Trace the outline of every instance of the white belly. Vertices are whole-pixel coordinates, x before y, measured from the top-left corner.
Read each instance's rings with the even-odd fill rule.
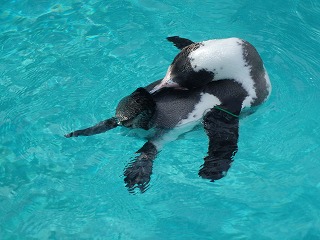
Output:
[[[188,57],[189,57],[191,65],[194,71],[198,72],[203,69],[210,71],[214,73],[214,80],[233,79],[240,83],[248,93],[249,95],[245,101],[245,105],[250,105],[250,103],[255,97],[256,99],[256,94],[254,86],[254,82],[250,74],[250,68],[245,61],[243,56],[244,56],[242,45],[243,41],[238,38],[229,38],[227,39],[210,40],[202,42],[203,46],[190,53]]]

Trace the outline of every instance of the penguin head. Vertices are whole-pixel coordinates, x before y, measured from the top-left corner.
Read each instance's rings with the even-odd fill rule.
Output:
[[[184,51],[184,50],[177,55],[172,63],[169,67],[167,71],[165,76],[160,83],[153,88],[150,92],[151,94],[158,91],[163,88],[167,87],[168,88],[172,88],[186,90],[195,88],[200,87],[211,81],[212,77],[211,73],[203,69],[200,69],[196,71],[192,68],[188,55],[189,51]]]
[[[118,124],[130,128],[141,128],[147,130],[151,128],[153,123],[152,119],[156,111],[156,104],[153,99],[150,93],[143,88],[137,88],[133,93],[128,96],[124,97],[119,103],[116,109],[116,119],[118,120]]]
[[[189,55],[204,45],[201,43],[195,43],[187,46],[183,48],[179,54],[177,54],[167,71],[165,76],[160,83],[153,88],[150,92],[151,94],[156,92],[163,88],[167,87],[171,88],[187,90],[205,86],[207,83],[211,82],[214,78],[214,72],[209,70],[201,63],[199,67],[194,63],[195,59]],[[201,58],[198,62],[202,62]]]

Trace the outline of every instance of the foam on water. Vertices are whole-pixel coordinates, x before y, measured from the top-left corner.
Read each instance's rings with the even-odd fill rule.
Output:
[[[253,239],[320,239],[320,205],[319,144],[320,135],[319,118],[320,114],[319,55],[320,24],[319,19],[320,9],[319,0],[306,0],[264,1],[260,0],[230,1],[178,1],[138,0],[132,1],[68,0],[61,4],[55,1],[22,0],[18,1],[3,1],[0,9],[0,239]],[[85,138],[67,139],[62,136],[73,130],[89,126],[114,115],[115,106],[122,97],[143,86],[164,76],[168,67],[178,50],[164,39],[168,36],[179,35],[195,41],[236,36],[247,40],[255,46],[262,57],[274,89],[268,101],[253,114],[240,120],[239,150],[228,174],[224,179],[211,183],[198,177],[198,171],[206,154],[208,139],[201,127],[164,147],[154,163],[153,173],[149,189],[143,194],[129,194],[123,183],[123,169],[145,141],[120,134],[122,129],[114,129],[104,134]]]

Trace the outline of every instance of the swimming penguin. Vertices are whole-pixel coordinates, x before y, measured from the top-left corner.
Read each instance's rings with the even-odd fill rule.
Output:
[[[204,159],[204,162],[199,171],[201,177],[215,181],[225,176],[233,160],[233,158],[238,149],[237,143],[238,139],[239,116],[242,111],[248,105],[244,104],[250,94],[241,82],[231,78],[228,78],[217,81],[210,81],[197,87],[186,88],[162,87],[155,91],[152,90],[164,80],[159,80],[143,88],[139,88],[132,93],[121,100],[116,108],[116,115],[91,127],[69,133],[66,137],[88,136],[101,133],[119,126],[131,129],[143,129],[146,133],[145,137],[147,141],[136,153],[139,153],[124,171],[124,180],[130,192],[138,187],[143,193],[146,190],[152,173],[153,162],[157,154],[164,144],[174,140],[182,134],[191,130],[202,122],[206,133],[209,139],[208,154]],[[269,93],[267,84],[263,84],[257,83],[266,88],[255,88],[256,95],[263,96],[260,91]],[[179,48],[181,41],[181,37],[177,41],[173,41]],[[258,102],[261,103],[268,97],[268,93],[263,99]],[[194,82],[198,82],[195,77]],[[185,39],[181,42],[186,43]]]
[[[169,67],[163,80],[150,91],[152,93],[164,87],[170,87],[191,89],[203,86],[212,81],[216,81],[224,79],[229,79],[238,82],[247,91],[248,95],[243,104],[247,107],[260,105],[267,97],[271,91],[271,86],[269,78],[260,56],[255,48],[248,42],[238,38],[216,39],[195,43],[191,40],[175,36],[166,38],[175,44],[181,51],[174,59]]]

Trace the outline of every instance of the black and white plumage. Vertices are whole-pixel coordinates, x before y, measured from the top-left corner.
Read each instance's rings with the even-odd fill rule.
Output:
[[[237,151],[239,115],[245,106],[252,106],[247,104],[250,91],[245,87],[246,83],[232,78],[219,79],[219,81],[208,81],[204,84],[189,86],[186,90],[184,85],[180,83],[180,87],[161,87],[154,91],[153,90],[163,83],[162,79],[143,88],[139,88],[131,94],[123,98],[117,106],[115,116],[88,128],[69,133],[65,137],[87,136],[104,132],[118,126],[134,129],[140,128],[146,130],[146,137],[147,141],[142,148],[137,151],[138,155],[128,166],[124,172],[126,186],[131,190],[137,187],[144,192],[151,178],[153,162],[158,152],[165,143],[176,139],[179,135],[191,130],[202,122],[209,139],[208,154],[204,159],[204,163],[199,171],[200,176],[214,181],[223,177],[230,167],[234,155]],[[263,102],[269,94],[270,85],[264,77],[259,79],[264,82],[255,82],[252,86],[259,86],[261,91],[266,93],[263,98],[259,93],[254,106]],[[179,48],[187,49],[185,45],[192,46],[192,41],[177,37],[169,39]],[[193,75],[192,82],[202,81],[200,75]],[[251,66],[257,64],[251,61]],[[249,82],[254,80],[250,77]],[[184,62],[180,58],[181,64]]]
[[[269,78],[260,56],[254,47],[248,42],[238,38],[216,39],[195,43],[187,39],[181,38],[177,37],[169,37],[168,40],[173,42],[181,51],[174,59],[161,83],[149,91],[152,93],[164,87],[185,88],[190,89],[203,86],[212,81],[216,81],[225,79],[229,79],[237,82],[241,84],[243,88],[247,91],[248,95],[246,99],[243,103],[243,108],[247,107],[256,106],[260,104],[267,99],[271,91],[271,86]]]

